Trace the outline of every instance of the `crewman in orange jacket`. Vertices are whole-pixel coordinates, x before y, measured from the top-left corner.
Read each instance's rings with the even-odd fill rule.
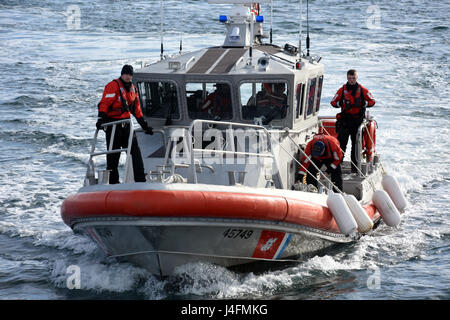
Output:
[[[152,128],[148,126],[141,109],[137,90],[131,81],[134,74],[132,65],[124,65],[121,72],[121,77],[108,83],[105,87],[102,98],[98,106],[98,120],[95,126],[99,129],[103,129],[102,124],[123,119],[129,119],[131,114],[133,114],[144,131],[148,134],[153,134]],[[134,178],[136,182],[146,182],[142,157],[135,134],[133,134],[131,149],[130,151],[132,159]],[[115,134],[113,144],[113,149],[127,148],[130,129],[129,123],[123,123],[116,126]],[[120,153],[107,154],[107,169],[111,170],[109,184],[119,183],[118,165],[120,157]],[[106,126],[106,135],[107,147],[109,147],[112,131],[112,126]]]
[[[267,114],[264,115],[265,119],[263,120],[263,124],[266,125],[270,123],[274,119],[278,117],[278,119],[286,117],[287,107],[287,95],[284,93],[286,89],[285,83],[263,83],[263,90],[259,91],[256,95],[255,101],[256,107],[272,107],[271,111]],[[253,104],[252,97],[249,103]]]
[[[207,112],[212,115],[216,119],[220,119],[227,115],[232,113],[232,109],[231,92],[229,85],[221,83],[216,83],[216,90],[207,96],[203,105],[200,111]]]
[[[331,105],[336,108],[341,108],[341,112],[336,115],[336,130],[341,148],[345,152],[349,137],[351,137],[352,144],[351,155],[352,162],[356,164],[356,137],[358,129],[365,117],[366,107],[373,107],[376,102],[369,90],[364,87],[357,82],[358,75],[356,70],[352,69],[347,72],[347,78],[348,82],[338,90],[331,102]],[[351,170],[353,172],[357,172],[356,168],[352,163]]]
[[[331,180],[342,192],[342,185],[343,187],[341,164],[343,156],[338,140],[332,136],[320,134],[321,135],[315,135],[311,141],[306,145],[305,153],[308,157],[303,156],[303,159],[299,168],[297,180],[301,180],[306,173],[306,184],[312,184],[317,187],[318,184],[315,178],[317,174],[316,166],[310,165],[312,160],[319,170],[324,164],[327,168],[327,173],[331,173]]]

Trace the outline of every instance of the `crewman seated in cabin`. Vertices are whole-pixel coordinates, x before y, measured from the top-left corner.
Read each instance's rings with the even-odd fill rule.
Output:
[[[285,83],[273,83],[275,84],[267,83],[263,83],[262,90],[257,93],[255,98],[251,97],[247,104],[248,105],[256,105],[256,107],[271,106],[275,106],[281,108],[287,105],[287,95],[284,93],[286,89]],[[274,89],[271,88],[274,87]]]
[[[224,115],[232,113],[232,109],[231,92],[229,85],[221,83],[215,84],[216,90],[207,96],[201,108],[201,112],[206,112],[211,115],[215,119],[229,118],[226,115],[224,118]]]
[[[257,93],[255,97],[252,96],[248,101],[247,106],[253,106],[257,110],[256,114],[264,115],[265,119],[263,124],[267,124],[271,121],[276,118],[283,118],[286,116],[287,106],[287,95],[285,94],[286,88],[285,83],[263,83],[262,90]],[[264,108],[265,109],[269,109],[269,112],[265,112]]]
[[[336,187],[342,191],[343,187],[341,164],[343,156],[338,140],[332,136],[320,134],[321,135],[315,135],[311,141],[307,145],[305,151],[306,157],[304,156],[298,171],[297,179],[297,183],[303,180],[305,183],[304,177],[306,174],[306,184],[313,184],[317,189],[318,183],[315,177],[318,172],[316,167],[320,169],[324,164],[327,168],[326,172],[331,174],[331,180]],[[312,161],[315,165],[310,165]]]

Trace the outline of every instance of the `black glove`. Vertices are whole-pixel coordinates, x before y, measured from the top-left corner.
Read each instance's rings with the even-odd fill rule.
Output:
[[[102,123],[103,125],[106,121],[106,113],[102,112],[99,112],[98,115],[98,120],[96,124],[97,129],[100,130],[104,130],[104,127],[102,127]]]
[[[146,120],[142,117],[137,119],[138,122],[146,134],[154,135],[153,134],[153,128],[148,126],[148,124]]]

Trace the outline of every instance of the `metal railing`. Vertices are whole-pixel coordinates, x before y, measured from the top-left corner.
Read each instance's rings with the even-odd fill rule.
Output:
[[[363,147],[364,131],[365,129],[367,132],[368,137],[372,140],[372,138],[368,129],[368,127],[370,124],[370,120],[366,119],[364,119],[364,120],[360,126],[359,126],[356,137],[356,166],[361,176],[364,176],[368,174],[368,165],[372,165],[372,161],[368,161],[368,159],[366,156],[366,163],[365,172],[363,175],[362,170],[362,157],[364,153]],[[375,148],[375,144],[373,144],[372,148]]]
[[[276,188],[283,188],[283,185],[279,171],[279,166],[273,150],[271,136],[267,129],[262,126],[242,123],[237,123],[209,120],[197,119],[192,121],[186,133],[186,138],[189,143],[187,143],[188,149],[188,154],[190,157],[189,169],[190,175],[187,180],[191,183],[198,183],[195,154],[198,153],[215,153],[223,155],[236,156],[244,156],[263,158],[273,158],[274,169],[276,178],[274,182]],[[232,135],[234,128],[238,127],[250,129],[256,129],[264,133],[267,139],[268,146],[267,153],[238,151],[234,150],[234,135],[227,138],[232,142],[233,146],[227,146],[228,150],[205,149],[201,148],[195,148],[194,145],[195,144],[193,131],[196,125],[200,125],[203,133],[203,124],[215,125],[219,126],[220,125],[228,127],[227,134]]]
[[[353,164],[357,169],[361,177],[364,177],[368,173],[363,174],[362,169],[362,157],[364,152],[363,147],[363,140],[364,130],[366,130],[369,137],[372,141],[373,147],[375,147],[374,141],[373,141],[369,131],[368,127],[370,123],[373,119],[366,119],[366,117],[358,128],[356,136],[355,153],[356,163],[354,163],[350,160],[351,165]],[[323,124],[323,120],[330,120],[334,117],[323,117],[320,121],[320,125],[327,135],[331,134],[324,128],[330,128],[330,126],[326,126]],[[369,161],[368,162],[366,157],[366,172],[368,168],[367,166],[373,163]],[[342,152],[344,153],[341,145],[340,147]]]
[[[105,128],[109,126],[113,126],[112,128],[110,141],[109,146],[106,151],[95,152],[98,137],[99,129],[96,130],[92,144],[90,155],[88,162],[88,166],[85,180],[84,185],[91,185],[96,184],[95,175],[95,167],[94,163],[93,158],[100,155],[104,155],[116,153],[126,152],[125,170],[124,175],[123,181],[128,183],[129,179],[130,155],[133,136],[134,131],[134,127],[133,123],[131,119],[125,119],[102,124],[102,127]],[[128,148],[113,149],[116,127],[118,124],[122,124],[124,123],[129,123],[130,129],[128,140]]]

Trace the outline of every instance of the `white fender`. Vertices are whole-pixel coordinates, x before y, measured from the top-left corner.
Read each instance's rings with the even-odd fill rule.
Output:
[[[349,208],[358,226],[358,231],[362,233],[366,233],[370,231],[373,227],[373,222],[358,200],[356,199],[354,195],[345,195],[344,197]]]
[[[383,188],[389,195],[399,212],[403,212],[407,206],[407,202],[406,198],[405,198],[397,180],[392,176],[387,174],[383,176],[382,180],[382,184]]]
[[[341,233],[348,235],[354,233],[357,228],[357,224],[344,199],[342,195],[336,193],[330,192],[327,199],[327,205],[337,224]]]
[[[374,192],[372,200],[376,208],[377,208],[386,224],[392,227],[398,226],[401,220],[400,214],[392,201],[386,191],[382,190],[378,190]]]

